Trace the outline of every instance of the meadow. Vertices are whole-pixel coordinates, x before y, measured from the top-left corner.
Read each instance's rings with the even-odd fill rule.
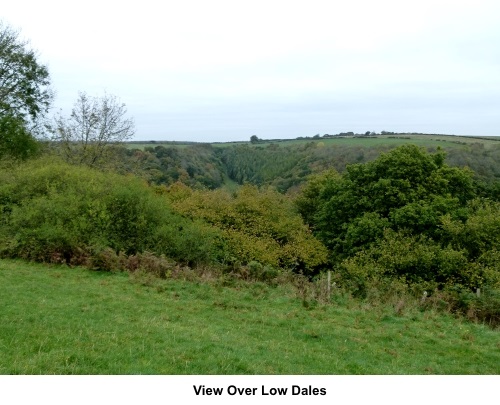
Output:
[[[270,285],[261,283],[212,279],[196,282],[179,279],[157,279],[143,274],[95,271],[77,267],[37,264],[16,260],[1,259],[0,267],[0,374],[163,374],[167,375],[222,374],[285,374],[500,374],[500,335],[489,327],[430,310],[422,311],[410,304],[402,311],[391,305],[371,306],[362,302],[334,295],[329,303],[313,302],[305,306],[293,284]]]

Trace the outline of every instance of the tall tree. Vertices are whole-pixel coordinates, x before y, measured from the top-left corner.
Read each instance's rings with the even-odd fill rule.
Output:
[[[310,222],[319,238],[341,259],[353,254],[381,238],[386,228],[390,228],[396,231],[404,230],[413,234],[439,239],[441,230],[440,225],[441,217],[448,214],[454,219],[463,217],[463,210],[467,203],[475,197],[475,185],[472,171],[465,169],[453,168],[444,163],[444,152],[430,154],[415,145],[404,145],[380,156],[372,162],[349,165],[342,176],[325,176],[309,184],[298,201],[301,214]],[[317,197],[311,197],[316,192]]]
[[[33,134],[43,132],[42,119],[47,113],[53,98],[53,94],[50,88],[50,79],[47,67],[38,62],[36,52],[30,48],[28,42],[19,39],[19,32],[0,21],[0,158],[6,155],[16,158],[24,159],[36,153],[40,146]]]
[[[83,164],[90,166],[99,166],[104,163],[112,146],[120,143],[131,138],[134,133],[134,123],[133,119],[125,117],[127,112],[125,104],[121,103],[115,96],[106,94],[102,97],[92,97],[81,91],[68,119],[59,115],[55,120],[55,140],[59,142],[61,152],[67,161],[72,163]]]
[[[30,48],[28,42],[21,40],[18,32],[0,21],[0,116],[9,115],[33,122],[47,113],[53,98],[53,93],[50,88],[50,79],[47,67],[38,62],[36,52]]]

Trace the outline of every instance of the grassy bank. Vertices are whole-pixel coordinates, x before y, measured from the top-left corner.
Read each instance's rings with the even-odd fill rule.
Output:
[[[371,309],[347,300],[341,304],[304,306],[292,287],[272,287],[261,284],[242,284],[227,286],[217,282],[203,283],[178,280],[157,280],[136,276],[91,271],[82,269],[32,264],[20,261],[0,260],[0,374],[379,374],[498,374],[500,370],[500,333],[484,326],[460,321],[450,316],[412,310],[397,316],[392,307]]]

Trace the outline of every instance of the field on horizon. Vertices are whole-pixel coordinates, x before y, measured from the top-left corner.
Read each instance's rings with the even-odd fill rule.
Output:
[[[284,139],[263,139],[258,143],[253,144],[248,141],[220,142],[197,142],[160,140],[142,141],[135,141],[127,142],[126,145],[129,148],[143,149],[147,147],[163,146],[168,147],[185,147],[191,145],[209,144],[217,148],[223,148],[240,145],[250,145],[255,147],[273,144],[282,146],[295,145],[300,145],[311,142],[322,142],[325,146],[330,145],[371,147],[376,146],[398,146],[403,144],[412,143],[419,146],[428,147],[458,147],[478,143],[483,145],[487,148],[496,145],[500,145],[500,137],[472,136],[429,134],[394,134],[390,135],[379,135],[367,137],[364,136],[324,138]]]
[[[163,280],[124,273],[99,272],[65,266],[33,264],[17,260],[0,260],[0,374],[144,374],[183,375],[206,374],[214,375],[255,374],[261,375],[340,374],[500,374],[500,334],[484,325],[472,323],[444,314],[410,308],[400,313],[390,306],[373,307],[337,296],[333,303],[304,305],[292,285],[272,286],[260,283],[224,283],[217,280],[198,282],[168,279]]]

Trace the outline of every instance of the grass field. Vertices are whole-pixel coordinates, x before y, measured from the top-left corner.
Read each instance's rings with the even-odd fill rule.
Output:
[[[500,374],[500,333],[482,325],[472,324],[447,315],[410,310],[398,316],[391,307],[369,309],[348,299],[341,304],[303,306],[292,286],[273,287],[255,283],[224,286],[216,281],[199,283],[179,280],[159,280],[59,266],[49,266],[0,259],[0,374],[315,374]]]
[[[486,148],[500,144],[500,137],[485,137],[442,135],[404,134],[396,134],[392,135],[378,135],[375,137],[339,137],[335,138],[305,139],[273,140],[263,140],[259,143],[253,144],[249,142],[239,142],[213,143],[212,146],[218,148],[224,148],[232,146],[245,144],[256,147],[269,145],[271,142],[281,146],[298,145],[311,142],[322,142],[325,146],[334,145],[370,147],[377,146],[384,146],[395,147],[404,144],[410,143],[424,147],[436,147],[440,146],[444,148],[457,147],[461,147],[476,143],[481,143]],[[167,147],[179,147],[183,148],[189,145],[194,145],[197,143],[188,142],[154,141],[152,142],[137,142],[127,143],[128,148],[144,149],[146,147],[154,147],[160,145]]]

